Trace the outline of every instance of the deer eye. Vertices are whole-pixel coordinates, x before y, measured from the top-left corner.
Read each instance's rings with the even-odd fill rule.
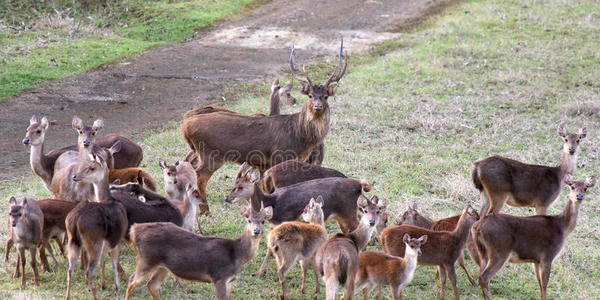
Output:
[[[41,130],[39,130],[35,131],[39,134],[41,133]]]
[[[89,170],[92,171],[94,171],[96,169],[92,167],[91,166]]]
[[[381,211],[377,211],[377,215],[380,215],[381,213]]]
[[[566,143],[567,141],[568,143],[568,139],[567,138],[564,139]]]
[[[579,144],[580,140],[579,139],[575,142],[578,144]]]
[[[250,225],[251,221],[252,220],[247,220]]]
[[[264,224],[264,220],[260,222],[262,223],[260,224]]]
[[[95,132],[92,132],[92,136],[95,136]]]
[[[82,134],[82,131],[80,129],[79,134]]]
[[[587,188],[584,188],[584,192],[587,192]]]

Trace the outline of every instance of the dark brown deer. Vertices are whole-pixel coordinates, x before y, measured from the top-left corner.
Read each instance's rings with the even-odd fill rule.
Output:
[[[456,277],[454,265],[459,256],[464,252],[465,245],[470,234],[471,225],[479,219],[478,213],[468,204],[453,231],[435,231],[420,227],[409,225],[402,225],[388,228],[384,230],[381,236],[381,241],[384,251],[389,254],[402,257],[405,253],[405,244],[402,237],[407,233],[411,236],[419,236],[428,235],[428,242],[421,247],[422,255],[418,260],[418,265],[438,266],[438,273],[440,277],[441,288],[440,293],[441,299],[445,299],[445,286],[446,276],[449,277],[453,287],[455,300],[459,300],[459,294],[456,282]]]
[[[86,279],[91,288],[94,299],[98,299],[97,290],[94,278],[94,271],[100,261],[103,267],[102,256],[105,244],[109,250],[115,277],[117,291],[120,287],[118,275],[118,259],[121,240],[125,238],[128,226],[127,213],[122,203],[114,199],[110,194],[108,176],[109,171],[106,162],[98,155],[92,154],[88,163],[82,170],[73,176],[73,181],[87,183],[93,185],[96,196],[99,202],[80,202],[67,216],[65,221],[68,238],[68,250],[69,266],[67,276],[67,286],[66,299],[70,298],[72,274],[78,259],[80,250],[83,244],[88,261],[86,269]]]
[[[573,181],[571,176],[567,176],[564,181],[571,189],[564,209],[561,214],[552,216],[542,215],[526,217],[520,217],[502,214],[495,214],[489,215],[475,224],[471,230],[482,259],[483,270],[479,277],[479,283],[482,289],[483,295],[486,300],[492,299],[489,287],[489,282],[508,260],[514,263],[533,263],[536,276],[539,285],[542,300],[547,299],[547,287],[551,272],[552,262],[560,252],[568,235],[575,229],[580,208],[588,189],[595,185],[595,177],[587,177],[585,182]]]
[[[405,211],[399,221],[399,225],[411,225],[426,228],[435,231],[453,231],[456,227],[461,216],[462,215],[458,215],[434,221],[419,213],[415,203],[412,208],[409,206],[407,211]],[[472,259],[479,268],[480,265],[480,261],[478,253],[471,237],[469,236],[466,243],[466,247]],[[458,257],[458,263],[464,271],[472,285],[476,285],[476,283],[467,270],[464,258],[464,253]]]
[[[305,208],[301,216],[303,222],[297,221],[284,222],[271,230],[267,238],[269,251],[275,256],[278,267],[278,275],[282,290],[281,299],[289,299],[287,296],[286,279],[285,277],[289,269],[294,265],[297,260],[300,260],[303,275],[301,291],[304,294],[306,286],[306,275],[308,268],[312,265],[315,275],[315,293],[319,294],[319,277],[314,258],[316,252],[328,238],[324,223],[323,210],[322,211],[323,200],[320,195],[317,199],[311,198],[309,203]]]
[[[368,243],[377,224],[381,219],[381,215],[386,211],[387,203],[384,199],[380,201],[375,195],[369,200],[360,194],[356,204],[363,212],[360,223],[356,229],[349,233],[339,233],[327,240],[316,253],[315,259],[318,271],[325,281],[327,300],[334,300],[339,286],[344,287],[344,299],[349,300],[353,299],[354,287],[354,281],[359,265],[359,253]]]
[[[157,192],[158,182],[150,172],[141,168],[135,167],[130,168],[118,169],[113,169],[109,170],[109,182],[113,182],[118,179],[122,183],[126,183],[130,182],[137,183],[140,176],[144,179],[144,187],[148,189]]]
[[[26,145],[31,145],[30,164],[33,172],[42,179],[43,183],[49,191],[54,174],[54,165],[59,156],[65,152],[70,151],[78,151],[78,145],[73,145],[53,150],[44,154],[44,149],[45,135],[49,125],[47,118],[43,117],[40,121],[35,114],[31,116],[29,128],[27,128],[26,135],[22,142]],[[117,140],[121,142],[122,149],[113,156],[115,168],[137,167],[141,161],[143,157],[142,149],[136,144],[127,138],[113,134],[97,138],[95,144],[106,149],[112,146]]]
[[[42,245],[39,249],[40,260],[44,271],[49,272],[50,268],[47,260],[45,248],[49,250],[55,264],[57,263],[49,243],[51,239],[55,239],[60,249],[61,253],[64,253],[62,241],[59,240],[62,234],[66,232],[65,221],[67,214],[78,204],[73,202],[54,199],[42,199],[37,202],[44,215],[44,221],[42,235]]]
[[[472,179],[475,186],[479,191],[482,204],[481,213],[483,217],[491,213],[499,213],[504,204],[507,203],[512,206],[523,207],[535,207],[537,215],[544,215],[549,207],[559,195],[563,184],[563,180],[567,174],[574,174],[580,144],[587,135],[586,128],[581,129],[580,133],[567,133],[565,125],[561,125],[558,129],[558,135],[564,139],[561,164],[555,167],[527,164],[497,155],[475,162],[472,174]]]
[[[261,116],[248,116],[208,108],[204,114],[205,107],[193,110],[184,117],[182,128],[184,138],[192,150],[197,154],[199,159],[198,178],[198,186],[203,198],[206,198],[206,185],[212,174],[225,163],[230,162],[241,164],[245,161],[264,170],[280,162],[295,158],[302,160],[306,159],[313,149],[318,145],[322,143],[329,130],[329,106],[327,101],[328,97],[333,96],[337,89],[337,82],[341,79],[345,71],[347,63],[343,63],[342,52],[343,47],[340,47],[339,67],[323,85],[314,85],[304,71],[305,78],[301,78],[301,92],[309,97],[301,112],[289,115]],[[296,73],[294,62],[294,51],[293,46],[290,63],[293,72]]]
[[[272,214],[271,208],[262,208],[257,212],[243,205],[241,211],[243,216],[247,221],[246,229],[241,237],[235,240],[223,238],[198,236],[170,223],[160,222],[134,225],[131,231],[132,243],[137,255],[136,271],[130,278],[125,298],[126,300],[130,298],[133,291],[146,277],[151,276],[147,284],[150,293],[154,300],[160,299],[158,289],[170,271],[179,278],[193,281],[210,282],[214,284],[217,298],[221,300],[230,298],[231,289],[230,285],[243,266],[253,258],[259,246],[264,220],[269,219]]]
[[[265,171],[259,185],[264,192],[270,194],[277,188],[288,186],[301,182],[320,178],[335,177],[347,178],[344,174],[334,169],[326,168],[313,164],[296,160],[288,160],[272,167]],[[244,183],[243,181],[248,179],[248,177],[244,175],[253,167],[245,162],[241,166],[234,183],[234,189]]]
[[[359,265],[355,280],[355,289],[362,289],[363,299],[367,300],[369,292],[375,287],[390,285],[393,299],[397,300],[402,299],[402,290],[407,284],[411,282],[417,266],[417,257],[421,255],[420,247],[427,242],[427,234],[418,238],[411,238],[409,234],[404,234],[403,239],[406,250],[403,258],[379,252],[367,251],[360,253],[359,258]],[[380,300],[380,293],[377,293],[376,298]]]
[[[25,267],[26,263],[25,250],[29,250],[31,259],[30,263],[33,270],[35,287],[39,285],[39,275],[36,263],[36,249],[41,246],[42,240],[43,214],[37,203],[34,199],[26,197],[20,198],[11,197],[9,200],[10,207],[9,212],[9,216],[11,236],[18,250],[18,257],[14,277],[18,277],[20,272],[20,268],[22,269],[21,278],[21,286],[25,288],[26,282]]]

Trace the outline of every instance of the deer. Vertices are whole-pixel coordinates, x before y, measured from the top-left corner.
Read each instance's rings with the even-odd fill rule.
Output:
[[[160,299],[158,289],[170,271],[179,278],[193,281],[210,282],[214,284],[217,298],[221,300],[231,298],[231,283],[244,265],[254,257],[258,248],[263,230],[264,221],[269,219],[272,215],[272,207],[262,207],[257,211],[250,207],[241,206],[241,214],[247,221],[245,231],[239,239],[232,239],[213,237],[205,237],[197,235],[171,223],[162,222],[141,224],[135,224],[131,230],[131,238],[136,254],[136,272],[130,277],[125,299],[128,300],[137,286],[150,275],[147,285],[150,294],[155,300]]]
[[[183,222],[182,227],[188,231],[192,232],[196,226],[197,218],[197,211],[199,206],[208,207],[207,201],[205,199],[201,198],[197,188],[194,187],[192,183],[188,183],[186,189],[183,199],[183,201],[173,199],[169,200],[178,208],[181,213],[183,217]],[[202,234],[202,229],[200,224],[198,221],[197,226],[200,234]],[[204,210],[203,213],[204,215],[208,215],[208,210]]]
[[[354,285],[356,289],[362,289],[363,300],[367,300],[369,292],[376,286],[390,285],[393,299],[397,300],[402,299],[402,290],[407,284],[411,282],[417,266],[417,259],[422,253],[420,249],[422,245],[426,243],[428,236],[424,235],[417,238],[412,238],[407,232],[403,237],[402,241],[404,242],[406,250],[403,257],[399,257],[380,252],[370,251],[361,252],[359,255],[359,266],[354,281]],[[378,293],[375,298],[380,299],[380,294]]]
[[[42,199],[37,202],[44,215],[42,237],[42,247],[38,248],[41,263],[44,271],[50,273],[50,269],[45,250],[48,249],[56,265],[57,263],[49,243],[51,239],[55,239],[59,247],[60,251],[64,256],[63,244],[61,240],[58,239],[66,232],[65,221],[67,215],[78,203],[55,199]]]
[[[462,215],[457,215],[435,221],[434,221],[423,215],[419,212],[416,204],[413,204],[413,207],[408,206],[408,209],[403,214],[399,221],[399,225],[411,225],[433,230],[436,231],[451,231],[455,229],[459,220]],[[470,235],[467,239],[466,246],[471,258],[479,268],[480,264],[479,255]],[[468,279],[473,286],[477,284],[469,273],[466,267],[464,253],[458,257],[458,262],[460,266],[464,271]]]
[[[144,169],[136,167],[129,167],[131,168],[117,169],[109,169],[109,182],[113,182],[118,179],[120,183],[134,182],[138,182],[138,178],[141,176],[143,179],[144,187],[148,189],[157,192],[158,183],[154,176],[148,171]]]
[[[68,252],[69,266],[67,274],[67,290],[65,299],[70,299],[73,270],[77,263],[82,244],[88,260],[86,270],[86,279],[91,289],[92,296],[97,300],[98,296],[94,276],[95,268],[99,262],[104,265],[102,256],[104,247],[108,247],[115,276],[116,290],[120,289],[118,269],[120,244],[127,234],[128,225],[127,212],[123,203],[112,197],[109,188],[109,173],[106,161],[99,154],[90,154],[88,162],[80,171],[73,175],[73,181],[91,184],[99,202],[80,202],[67,216],[65,220],[68,240]]]
[[[308,205],[305,207],[300,219],[304,222],[294,221],[284,222],[272,229],[267,238],[269,251],[274,254],[278,267],[278,276],[282,289],[281,299],[290,299],[287,295],[286,280],[285,276],[290,268],[299,260],[300,260],[303,275],[301,291],[304,294],[306,286],[306,275],[308,268],[312,265],[315,275],[315,293],[319,294],[319,277],[314,260],[315,253],[328,238],[322,209],[323,203],[323,198],[319,195],[317,199],[311,198]]]
[[[94,198],[94,190],[90,184],[84,184],[73,181],[74,174],[84,167],[89,159],[89,155],[100,155],[109,168],[114,164],[112,157],[113,154],[120,151],[121,147],[121,143],[117,140],[110,148],[106,150],[95,145],[94,140],[95,134],[101,130],[104,125],[101,119],[97,119],[92,126],[85,126],[81,120],[76,116],[73,117],[73,128],[79,132],[78,141],[78,151],[67,151],[60,155],[56,161],[54,166],[55,170],[50,188],[54,194],[54,198],[59,199],[76,202],[85,201],[99,201],[98,198]]]
[[[167,162],[160,158],[159,159],[159,165],[163,171],[163,175],[165,191],[169,199],[177,199],[182,200],[186,192],[186,187],[190,182],[197,189],[197,176],[194,167],[187,161],[181,161],[177,160],[173,165],[169,165]]]
[[[327,300],[334,300],[337,292],[338,286],[344,287],[344,299],[350,300],[353,299],[354,285],[354,281],[359,265],[359,253],[368,243],[377,224],[381,219],[381,215],[386,211],[387,203],[384,199],[380,200],[374,195],[370,200],[360,194],[356,202],[363,213],[358,226],[351,233],[338,233],[327,240],[316,253],[315,258],[318,271],[325,281]]]
[[[287,160],[276,165],[266,170],[263,174],[259,185],[264,192],[269,194],[273,193],[276,188],[288,186],[301,182],[321,178],[333,177],[348,178],[342,173],[334,169],[322,167],[318,165],[308,163],[295,160]],[[247,179],[245,175],[252,167],[245,161],[240,168],[234,183],[234,189],[239,185],[243,184],[243,180]]]
[[[560,137],[564,139],[561,164],[556,167],[527,164],[497,155],[475,162],[472,172],[472,180],[475,186],[479,191],[482,204],[481,211],[482,217],[492,213],[499,213],[505,203],[518,207],[534,207],[537,215],[544,215],[549,207],[558,197],[562,188],[565,176],[575,171],[578,153],[580,149],[580,144],[587,135],[587,128],[582,128],[579,133],[567,133],[566,126],[561,123],[557,132]]]
[[[18,199],[14,197],[10,197],[9,202],[10,206],[9,211],[9,217],[11,236],[18,250],[18,256],[17,263],[15,268],[14,277],[18,277],[20,272],[21,278],[21,285],[24,289],[26,285],[25,267],[26,263],[25,250],[29,250],[31,260],[30,263],[34,276],[34,284],[37,288],[39,284],[39,275],[36,263],[36,249],[41,246],[42,238],[43,214],[37,202],[33,198],[23,197]],[[22,273],[19,271],[21,267]]]
[[[456,226],[453,231],[436,231],[420,227],[409,225],[403,225],[387,228],[382,233],[380,239],[385,253],[395,256],[404,256],[405,252],[405,244],[402,237],[407,233],[411,236],[419,236],[428,235],[427,242],[421,248],[422,254],[417,261],[418,265],[438,266],[438,272],[441,284],[440,295],[441,299],[445,299],[445,286],[446,276],[449,277],[453,287],[455,300],[459,300],[459,293],[456,282],[456,277],[454,265],[459,256],[464,252],[465,245],[470,234],[471,226],[479,219],[479,215],[469,203],[462,213]]]
[[[336,70],[323,85],[314,85],[303,68],[304,78],[297,76],[294,64],[295,54],[293,45],[290,57],[290,66],[293,74],[301,81],[301,92],[309,97],[301,112],[288,115],[262,116],[252,116],[244,115],[202,107],[186,113],[182,126],[182,134],[190,149],[195,152],[199,160],[199,165],[196,171],[198,176],[198,186],[202,197],[206,199],[206,185],[213,173],[224,164],[229,162],[241,164],[245,161],[264,170],[280,162],[295,158],[302,160],[306,159],[313,149],[318,145],[322,143],[329,130],[329,119],[330,112],[327,100],[329,96],[334,96],[337,90],[337,83],[345,73],[348,57],[343,63],[343,40],[340,48],[339,63]]]
[[[59,156],[65,152],[70,151],[77,151],[77,145],[73,145],[53,150],[47,153],[44,152],[45,136],[47,130],[49,126],[49,120],[45,117],[38,119],[37,114],[33,114],[29,121],[30,123],[26,131],[26,135],[22,142],[25,145],[31,146],[30,159],[30,165],[32,170],[37,176],[41,178],[46,188],[52,192],[50,188],[54,174],[54,165]],[[136,144],[127,138],[113,134],[97,138],[96,143],[99,147],[107,148],[111,147],[118,139],[121,143],[123,149],[114,155],[114,167],[118,168],[137,167],[143,158],[143,153],[141,148]]]
[[[482,260],[483,270],[479,277],[479,282],[483,295],[486,300],[492,299],[491,293],[489,289],[489,282],[508,260],[514,263],[533,263],[535,273],[540,289],[541,300],[547,299],[547,288],[551,272],[552,263],[561,250],[569,234],[575,229],[581,205],[589,189],[595,185],[596,181],[595,177],[587,177],[585,181],[573,181],[573,177],[569,174],[564,180],[571,190],[567,198],[567,202],[562,213],[558,215],[540,215],[524,217],[513,216],[504,214],[495,214],[489,215],[475,224],[471,230],[473,237]]]

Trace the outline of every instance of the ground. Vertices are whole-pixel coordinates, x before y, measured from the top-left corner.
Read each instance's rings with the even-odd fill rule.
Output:
[[[352,177],[366,179],[375,186],[369,194],[388,199],[391,213],[390,226],[408,204],[417,203],[423,213],[436,219],[457,214],[471,201],[478,207],[478,196],[470,180],[472,162],[490,155],[499,154],[531,163],[554,165],[560,161],[561,139],[555,134],[559,124],[566,123],[570,132],[587,126],[588,136],[582,147],[575,178],[581,180],[586,176],[600,174],[599,158],[600,141],[596,124],[600,121],[600,85],[598,28],[600,24],[600,10],[597,1],[483,1],[475,0],[457,3],[412,29],[405,31],[391,31],[395,37],[368,50],[351,53],[347,76],[341,82],[338,95],[330,101],[332,113],[332,128],[326,140],[327,152],[324,165],[338,169]],[[554,262],[549,288],[549,299],[600,299],[600,253],[598,187],[594,187],[584,201],[575,230],[570,235],[562,252]],[[206,235],[238,237],[244,225],[239,214],[239,205],[224,203],[223,198],[232,186],[238,166],[228,165],[215,174],[207,187],[212,216],[202,218]],[[145,153],[144,166],[157,176],[161,175],[157,162],[159,157],[172,161],[182,158],[187,151],[178,120],[166,124],[162,128],[137,134],[134,139],[143,146]],[[496,299],[531,299],[540,297],[532,267],[526,264],[507,264],[491,282],[491,291]],[[14,254],[0,271],[0,298],[21,297],[61,298],[65,290],[65,268],[63,259],[54,273],[42,274],[42,287],[19,290],[19,281],[8,277],[15,263]],[[275,299],[280,292],[274,265],[270,265],[265,279],[254,277],[264,254],[263,243],[257,257],[244,267],[233,285],[233,299]],[[269,86],[262,81],[241,80],[232,82],[219,95],[235,96],[236,101],[227,101],[227,108],[245,113],[266,112]],[[434,299],[438,292],[434,267],[420,267],[403,293],[406,299]],[[50,196],[37,177],[25,174],[0,185],[0,193],[6,199],[10,196],[32,195],[41,198]],[[173,279],[168,279],[160,290],[163,299],[198,297],[204,299],[213,297],[213,288],[209,284],[187,283],[185,288],[178,287]],[[457,270],[460,294],[463,299],[481,298],[480,288],[470,286],[462,270]],[[299,294],[300,272],[296,265],[288,275],[290,296],[294,299],[313,298],[311,294]],[[323,81],[334,62],[324,61],[309,66],[308,72]],[[125,245],[121,258],[128,275],[135,270],[135,257],[130,247]],[[78,297],[90,298],[79,270],[75,284]],[[560,213],[564,207],[567,188],[549,210],[550,215]],[[315,50],[297,52],[301,59],[324,55],[331,59],[330,48],[322,54]],[[521,215],[533,215],[530,209],[505,207],[504,212]],[[110,284],[101,297],[124,297],[124,291],[116,292]],[[134,293],[136,299],[148,299],[147,289],[142,284]],[[468,270],[476,277],[476,266],[467,258]],[[298,112],[300,107],[284,107],[284,113]],[[277,69],[284,64],[286,53],[282,47],[282,53]],[[312,291],[315,283],[310,275],[307,290]],[[377,243],[372,243],[369,250],[381,250]],[[261,9],[281,7],[272,2]],[[337,232],[337,226],[329,225],[329,233]],[[0,240],[5,241],[8,233],[4,228]],[[106,132],[121,132],[120,128],[113,127]],[[243,42],[252,45],[251,34]],[[145,59],[132,59],[132,66]],[[108,266],[109,283],[113,273]],[[387,288],[383,296],[390,298]],[[305,99],[295,92],[298,99]]]

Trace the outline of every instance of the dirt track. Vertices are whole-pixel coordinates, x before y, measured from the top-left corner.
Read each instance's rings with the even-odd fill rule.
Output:
[[[53,122],[46,136],[46,151],[77,141],[70,125],[74,113],[88,122],[100,117],[104,119],[106,133],[115,132],[126,136],[134,132],[157,127],[169,120],[180,120],[184,111],[218,98],[225,86],[240,82],[267,82],[281,74],[287,63],[290,42],[294,40],[297,50],[298,63],[315,58],[334,55],[341,36],[345,37],[345,47],[351,52],[364,50],[374,43],[395,37],[400,24],[414,24],[432,12],[446,6],[451,0],[400,0],[378,1],[356,0],[317,1],[305,0],[282,0],[268,3],[241,19],[227,22],[201,32],[198,38],[189,42],[156,48],[142,55],[120,63],[99,68],[95,71],[58,80],[33,89],[0,104],[1,123],[0,128],[0,182],[18,175],[29,169],[28,150],[21,142],[31,114],[45,115]]]

